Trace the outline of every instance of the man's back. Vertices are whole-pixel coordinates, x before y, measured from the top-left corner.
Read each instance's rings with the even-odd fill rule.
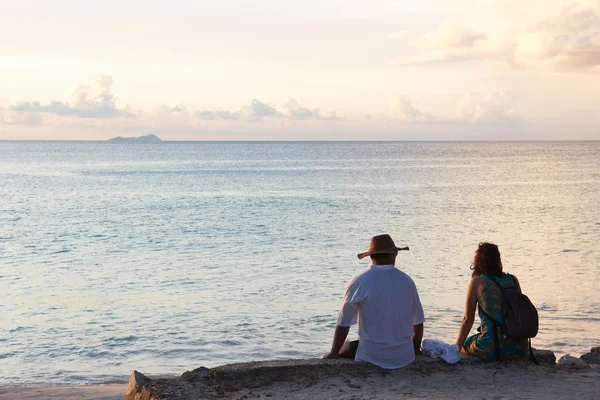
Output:
[[[401,368],[411,363],[415,356],[412,338],[414,334],[413,326],[424,323],[423,311],[415,284],[409,276],[391,265],[372,266],[351,280],[347,287],[337,325],[344,326],[350,326],[358,321],[360,342],[356,354],[355,360],[370,362],[383,368]]]

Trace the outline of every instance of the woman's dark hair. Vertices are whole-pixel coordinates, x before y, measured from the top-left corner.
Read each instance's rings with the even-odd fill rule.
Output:
[[[500,253],[497,245],[491,243],[483,242],[479,244],[474,257],[473,263],[470,268],[473,272],[471,277],[475,277],[483,275],[502,277],[503,275],[503,271]]]

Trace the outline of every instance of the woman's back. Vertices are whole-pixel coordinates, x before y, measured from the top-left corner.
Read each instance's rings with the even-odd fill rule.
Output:
[[[493,282],[492,278],[487,275],[482,275],[481,278],[486,281],[480,294],[479,292],[477,297],[479,313],[482,320],[489,320],[488,315],[495,319],[498,323],[502,324],[503,320],[502,309],[502,294],[500,288]],[[497,276],[493,277],[500,285],[507,288],[516,286],[516,282],[513,276],[509,274],[503,274],[502,278]],[[481,309],[483,308],[484,313],[482,314]]]
[[[500,326],[503,322],[502,307],[502,292],[489,275],[481,275],[480,277],[483,282],[482,289],[478,292],[477,299],[477,303],[481,324],[478,335],[470,336],[465,344],[465,348],[466,352],[488,360],[495,360],[498,358],[496,353],[495,334],[498,341],[498,348],[500,352],[500,358],[504,360],[509,359],[521,358],[526,354],[527,348],[527,340],[516,341],[505,339],[499,327],[495,324],[494,319]],[[503,287],[511,287],[518,286],[517,280],[511,274],[503,274],[503,276],[494,276],[493,278]]]

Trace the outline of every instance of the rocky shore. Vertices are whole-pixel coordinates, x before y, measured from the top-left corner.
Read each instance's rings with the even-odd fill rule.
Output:
[[[200,367],[177,378],[165,379],[151,379],[136,370],[131,375],[124,400],[245,399],[259,398],[312,399],[414,399],[418,398],[437,399],[480,399],[484,398],[505,399],[572,399],[583,400],[600,399],[600,348],[592,348],[591,352],[577,358],[566,355],[556,362],[556,358],[551,351],[536,350],[535,354],[541,365],[536,365],[530,360],[511,362],[490,363],[471,357],[464,357],[458,364],[449,365],[438,359],[434,360],[420,355],[408,368],[391,371],[381,369],[372,365],[345,360],[323,360],[319,359],[276,361],[265,361],[225,365],[211,369]]]

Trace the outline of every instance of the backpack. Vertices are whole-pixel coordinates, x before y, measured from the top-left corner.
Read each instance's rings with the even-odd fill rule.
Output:
[[[495,327],[499,327],[504,337],[510,340],[521,340],[528,339],[529,351],[532,360],[537,364],[538,363],[533,354],[531,343],[531,339],[537,335],[539,326],[539,320],[537,310],[528,297],[522,293],[516,283],[514,277],[511,277],[515,286],[509,287],[504,287],[492,276],[488,276],[499,288],[501,292],[503,323],[501,324],[484,311],[488,318],[494,323]],[[499,341],[496,334],[494,337],[497,359],[500,360]]]

